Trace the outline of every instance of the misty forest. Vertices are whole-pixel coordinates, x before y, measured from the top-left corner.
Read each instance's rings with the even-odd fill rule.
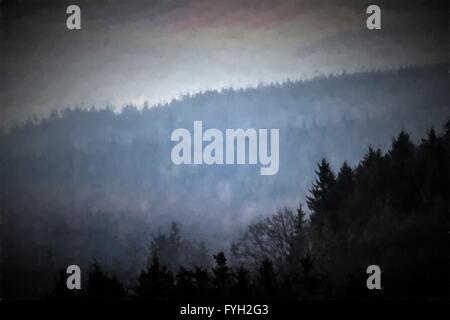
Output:
[[[447,64],[386,71],[320,76],[311,80],[269,84],[247,89],[226,89],[183,96],[168,103],[155,106],[127,106],[119,113],[109,107],[85,109],[72,108],[21,124],[0,135],[0,296],[12,298],[87,299],[104,298],[117,299],[239,298],[286,299],[370,298],[450,298],[450,228],[450,87]],[[246,165],[235,166],[175,165],[171,162],[171,132],[177,128],[190,128],[196,119],[213,128],[280,128],[280,160],[278,174],[261,177],[258,166]],[[66,267],[73,263],[82,268],[82,289],[71,291],[66,288]],[[366,266],[379,265],[382,271],[382,290],[366,290]]]

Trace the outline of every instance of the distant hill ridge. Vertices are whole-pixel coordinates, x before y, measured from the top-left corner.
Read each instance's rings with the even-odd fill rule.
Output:
[[[5,238],[25,233],[41,247],[54,247],[64,253],[67,246],[89,248],[90,252],[78,252],[79,257],[112,259],[127,253],[129,241],[140,242],[148,233],[175,221],[180,222],[188,233],[206,239],[211,247],[220,246],[254,220],[284,206],[293,207],[303,200],[313,181],[316,164],[325,156],[336,170],[344,161],[354,164],[361,159],[369,145],[384,150],[389,147],[393,137],[403,129],[416,138],[423,137],[427,129],[434,127],[439,131],[450,114],[450,100],[448,64],[383,72],[367,72],[319,78],[304,82],[295,82],[238,90],[210,91],[176,100],[168,104],[140,110],[127,106],[119,115],[111,110],[66,110],[37,123],[29,122],[0,136],[0,197],[5,221],[12,222],[4,232]],[[194,120],[202,120],[207,128],[280,128],[280,165],[278,175],[260,177],[257,166],[175,166],[170,159],[171,148],[170,133],[177,128],[191,128]]]

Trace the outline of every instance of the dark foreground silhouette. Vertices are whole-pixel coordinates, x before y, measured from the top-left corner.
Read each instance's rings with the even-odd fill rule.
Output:
[[[83,289],[70,291],[66,287],[66,275],[63,271],[55,288],[47,297],[54,299],[202,299],[217,298],[311,299],[334,298],[449,298],[449,289],[450,153],[450,121],[448,121],[443,134],[439,135],[432,129],[419,145],[414,145],[407,133],[402,132],[393,140],[390,150],[384,154],[379,150],[370,148],[355,169],[344,163],[336,174],[325,159],[320,162],[316,172],[317,178],[310,190],[307,202],[310,213],[308,220],[301,205],[296,211],[284,209],[261,221],[252,225],[234,242],[226,256],[224,252],[215,253],[213,266],[183,267],[183,261],[170,266],[170,259],[161,264],[161,257],[169,257],[180,248],[179,228],[173,224],[171,236],[164,237],[165,246],[154,244],[148,265],[133,283],[125,285],[118,278],[103,271],[96,262],[92,265],[83,284]],[[382,290],[368,290],[366,286],[366,267],[377,264],[382,270],[381,282]]]
[[[392,243],[382,243],[381,254],[365,257],[360,253],[380,247],[379,241],[398,241],[390,236],[410,230],[414,214],[423,217],[438,200],[426,193],[410,200],[429,199],[427,204],[411,203],[405,211],[397,206],[405,196],[391,190],[409,172],[396,174],[395,168],[385,169],[392,161],[386,158],[380,161],[381,169],[364,166],[355,168],[371,144],[386,152],[395,136],[405,127],[416,145],[431,127],[440,128],[450,114],[449,64],[323,76],[306,81],[290,81],[244,89],[227,89],[188,95],[163,105],[139,108],[130,105],[117,114],[112,108],[72,109],[56,112],[44,119],[31,119],[0,136],[0,297],[7,299],[44,297],[52,288],[59,270],[76,263],[83,269],[83,282],[87,280],[88,267],[95,259],[105,272],[115,274],[128,288],[134,286],[141,271],[155,252],[148,250],[153,236],[175,221],[182,226],[180,241],[164,232],[154,240],[160,263],[176,274],[181,265],[190,271],[197,265],[209,270],[214,261],[211,254],[223,250],[232,269],[242,266],[250,270],[251,279],[265,256],[270,258],[278,278],[284,273],[298,272],[300,262],[287,259],[295,229],[292,224],[296,215],[285,209],[266,222],[256,223],[238,239],[247,226],[285,206],[294,208],[308,196],[317,162],[326,157],[337,175],[344,160],[352,167],[351,180],[356,184],[354,192],[337,187],[332,193],[340,203],[327,199],[331,209],[318,204],[317,209],[304,207],[308,219],[304,239],[296,259],[309,252],[318,272],[327,275],[331,288],[343,287],[347,273],[365,264],[384,263]],[[196,120],[202,120],[205,128],[229,129],[280,128],[280,170],[275,176],[261,176],[256,165],[216,166],[177,166],[172,163],[170,155],[175,143],[170,140],[171,133],[178,128],[191,128]],[[429,159],[409,168],[425,170],[410,187],[425,191],[436,178],[427,176],[433,169],[441,174],[434,163],[435,156],[429,152]],[[310,222],[308,217],[316,211],[319,222]],[[389,270],[382,266],[384,285]],[[335,215],[328,223],[319,216]],[[383,170],[383,176],[369,171]],[[230,244],[234,241],[236,245],[231,252]],[[399,212],[408,217],[397,218]],[[343,257],[336,262],[333,255]],[[426,154],[415,149],[414,154]],[[420,238],[413,240],[422,246]]]

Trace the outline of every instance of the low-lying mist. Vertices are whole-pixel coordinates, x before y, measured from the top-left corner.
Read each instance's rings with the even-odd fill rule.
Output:
[[[443,122],[450,115],[448,65],[418,67],[386,72],[371,72],[318,78],[305,82],[289,82],[251,89],[211,91],[173,101],[169,104],[140,109],[129,105],[119,115],[110,109],[94,110],[68,109],[60,113],[54,113],[47,119],[18,126],[0,137],[0,192],[3,278],[13,271],[31,279],[38,269],[55,270],[69,264],[86,265],[94,260],[125,277],[133,277],[146,261],[153,236],[159,232],[168,232],[172,221],[182,226],[182,236],[198,247],[203,241],[210,250],[228,249],[231,241],[250,224],[284,207],[294,208],[303,200],[313,182],[316,165],[325,156],[335,169],[345,161],[354,166],[359,161],[370,145],[384,150],[390,145],[392,137],[404,128],[415,139],[421,138],[430,127],[440,130]],[[278,128],[280,133],[280,162],[278,174],[271,176],[260,176],[258,166],[246,165],[173,165],[170,156],[174,143],[170,141],[171,132],[178,128],[192,128],[194,120],[201,120],[206,128]]]

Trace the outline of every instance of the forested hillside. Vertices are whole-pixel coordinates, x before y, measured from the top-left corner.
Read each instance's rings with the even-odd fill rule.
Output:
[[[211,267],[207,264],[189,265],[180,231],[174,224],[169,236],[161,235],[153,238],[152,247],[147,264],[134,280],[124,284],[116,277],[104,272],[100,265],[94,263],[89,269],[83,291],[67,291],[64,272],[48,298],[114,299],[121,298],[152,299],[174,299],[249,298],[272,299],[377,298],[381,299],[404,298],[449,298],[450,245],[449,239],[450,221],[450,121],[447,121],[445,135],[439,136],[431,129],[419,145],[414,145],[407,133],[401,132],[392,142],[390,149],[386,153],[371,148],[354,168],[345,163],[335,173],[326,159],[322,159],[317,168],[315,182],[311,186],[306,202],[312,214],[307,218],[301,204],[297,210],[284,209],[249,226],[231,246],[231,260],[222,252],[213,255],[214,262]],[[382,270],[381,291],[371,291],[366,288],[367,266],[377,265]],[[178,261],[179,267],[171,266],[171,261]]]
[[[145,263],[151,238],[158,230],[165,231],[172,221],[180,223],[191,246],[199,247],[199,260],[203,259],[202,241],[212,250],[226,248],[249,225],[284,207],[292,208],[305,199],[313,182],[316,165],[323,157],[329,160],[331,170],[338,172],[340,164],[346,161],[353,169],[365,154],[364,162],[383,158],[393,139],[402,129],[411,134],[411,143],[418,143],[430,127],[435,127],[438,135],[442,134],[442,124],[450,116],[448,66],[441,65],[382,72],[371,72],[323,77],[304,82],[288,82],[255,88],[202,93],[184,97],[164,105],[140,108],[130,106],[117,113],[108,108],[87,110],[69,109],[41,121],[30,121],[0,136],[0,192],[3,278],[8,278],[11,271],[25,282],[30,278],[47,283],[49,271],[74,261],[85,266],[94,259],[121,277],[137,274]],[[170,159],[171,148],[170,133],[177,128],[192,128],[193,120],[202,120],[205,128],[280,128],[280,170],[275,176],[260,176],[256,166],[174,166]],[[339,208],[346,205],[346,223],[352,223],[346,237],[356,237],[352,230],[368,222],[351,218],[362,210],[375,210],[380,213],[388,201],[388,211],[419,210],[422,215],[426,204],[403,204],[404,196],[416,200],[408,190],[400,189],[399,198],[394,198],[386,188],[381,195],[370,189],[388,181],[370,170],[384,170],[385,160],[377,160],[377,169],[367,166],[355,169],[362,176],[367,175],[376,181],[355,189],[352,204],[336,203]],[[306,215],[312,214],[311,222],[325,214],[320,203],[308,198],[309,210],[305,206]],[[342,227],[332,220],[324,224],[324,237],[344,237],[329,230]],[[392,174],[401,175],[392,179],[393,185],[412,172],[391,169]],[[364,191],[376,198],[367,200]],[[424,159],[423,166],[435,166]],[[405,166],[409,171],[423,168]],[[425,175],[423,183],[433,183]],[[396,167],[403,168],[403,163],[395,162]],[[379,214],[370,218],[383,219]],[[401,220],[405,225],[410,227],[407,220]]]

